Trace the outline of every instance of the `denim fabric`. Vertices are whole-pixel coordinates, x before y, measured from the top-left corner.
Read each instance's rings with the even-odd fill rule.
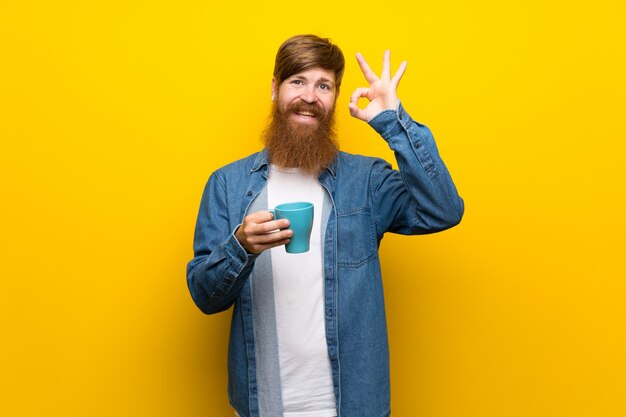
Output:
[[[337,412],[340,417],[381,417],[390,415],[389,359],[387,331],[378,247],[385,232],[410,235],[438,232],[458,224],[463,216],[464,205],[438,152],[430,129],[412,120],[401,104],[397,110],[385,110],[368,122],[388,143],[395,154],[400,170],[394,170],[385,160],[340,152],[331,165],[320,174],[319,179],[332,204],[324,242],[324,282],[326,338],[335,391]],[[231,404],[242,417],[263,416],[259,410],[251,286],[257,256],[246,253],[234,235],[253,202],[264,189],[268,175],[269,164],[266,152],[262,151],[224,167],[211,174],[203,194],[194,237],[194,257],[187,266],[187,280],[190,293],[197,306],[206,314],[218,313],[234,305],[229,342],[228,367],[229,374],[228,391]]]

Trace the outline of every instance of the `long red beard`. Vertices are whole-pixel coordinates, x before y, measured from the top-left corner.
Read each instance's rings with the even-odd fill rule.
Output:
[[[312,174],[319,174],[323,168],[330,165],[339,150],[334,129],[334,108],[326,114],[316,105],[312,105],[302,102],[288,107],[284,113],[279,108],[278,104],[274,102],[272,110],[272,118],[263,135],[265,144],[271,163],[281,167],[290,168],[298,168],[305,172]],[[300,124],[290,121],[288,117],[291,113],[304,110],[312,111],[319,120],[317,124],[310,125]]]

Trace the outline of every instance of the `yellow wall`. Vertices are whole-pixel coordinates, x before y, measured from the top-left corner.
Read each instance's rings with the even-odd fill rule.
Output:
[[[258,136],[268,117],[273,56],[279,44],[291,34],[312,32],[334,38],[348,58],[338,120],[343,150],[392,158],[385,144],[368,126],[348,116],[347,104],[350,91],[365,84],[353,57],[360,50],[378,71],[384,48],[391,48],[394,68],[403,58],[410,62],[398,93],[413,117],[431,127],[467,207],[462,225],[439,235],[411,238],[387,235],[382,246],[392,361],[392,398],[394,415],[433,417],[574,416],[605,417],[626,415],[626,273],[623,262],[625,197],[626,6],[622,0],[553,1],[316,2],[252,3],[195,1],[4,1],[0,3],[1,277],[0,416],[228,416],[225,361],[229,313],[206,317],[193,305],[185,285],[185,264],[192,256],[193,229],[202,189],[211,171],[260,147]]]

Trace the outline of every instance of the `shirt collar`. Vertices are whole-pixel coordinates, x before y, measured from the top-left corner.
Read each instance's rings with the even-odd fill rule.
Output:
[[[263,149],[263,150],[259,152],[252,167],[251,172],[255,172],[260,170],[260,169],[265,167],[269,167],[269,159],[267,149]],[[323,171],[327,171],[334,177],[336,177],[339,153],[338,153],[333,160],[330,165],[324,167]]]

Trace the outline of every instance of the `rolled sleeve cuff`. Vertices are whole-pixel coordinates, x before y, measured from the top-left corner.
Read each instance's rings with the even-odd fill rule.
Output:
[[[368,123],[373,128],[386,140],[388,140],[402,131],[406,132],[413,122],[412,119],[402,106],[400,102],[397,110],[390,109],[384,110],[372,118]]]
[[[228,256],[232,261],[232,267],[236,270],[237,274],[247,266],[254,262],[258,256],[258,254],[252,254],[247,252],[240,243],[235,236],[235,232],[239,227],[241,225],[238,225],[231,234],[226,242],[224,247],[226,252]]]

